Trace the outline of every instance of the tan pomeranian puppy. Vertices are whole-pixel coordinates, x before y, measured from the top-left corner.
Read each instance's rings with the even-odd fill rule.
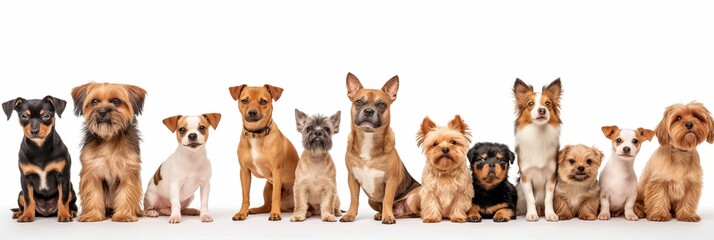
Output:
[[[604,155],[601,151],[594,147],[590,147],[580,144],[578,145],[569,145],[563,148],[558,154],[558,172],[556,187],[554,193],[554,208],[559,220],[568,220],[577,217],[582,220],[593,220],[597,219],[599,203],[599,195],[600,187],[597,180],[598,170]]]

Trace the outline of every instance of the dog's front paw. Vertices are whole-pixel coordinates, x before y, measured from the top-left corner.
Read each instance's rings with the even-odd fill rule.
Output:
[[[441,222],[441,218],[435,217],[426,217],[422,219],[423,223],[437,223]]]
[[[307,218],[303,215],[294,214],[290,219],[291,222],[301,222],[305,220]]]
[[[211,215],[209,214],[202,214],[200,217],[202,222],[213,222],[213,219]]]
[[[549,221],[558,221],[559,219],[558,215],[557,215],[554,213],[547,213],[546,216],[546,220]]]
[[[473,216],[468,216],[467,221],[469,222],[473,222],[477,223],[482,221],[482,217],[479,215],[475,215]]]
[[[354,221],[356,216],[354,215],[348,214],[343,215],[340,219],[340,222],[352,222]]]
[[[678,221],[689,222],[697,222],[701,221],[701,217],[696,214],[679,214],[675,217]]]
[[[21,216],[17,218],[17,222],[21,223],[32,222],[36,219],[35,218],[34,216],[25,215],[21,215]]]
[[[241,221],[245,220],[248,214],[243,212],[239,212],[235,214],[232,218],[233,221]]]
[[[72,222],[72,216],[68,213],[65,215],[58,215],[58,219],[57,217],[58,222]]]
[[[532,222],[534,222],[539,220],[539,215],[538,217],[537,213],[528,213],[526,216],[526,220]]]
[[[269,216],[269,221],[280,221],[281,219],[281,217],[280,213],[271,213]]]
[[[464,217],[458,217],[454,218],[450,218],[450,221],[454,223],[462,223],[466,222],[466,218]]]
[[[23,212],[18,210],[18,211],[13,212],[12,219],[16,219],[20,217],[23,213]]]
[[[111,221],[114,222],[137,222],[138,220],[139,219],[135,216],[131,215],[113,215]]]
[[[646,217],[650,221],[654,221],[663,222],[671,220],[671,215],[668,213],[664,214],[650,214]]]
[[[179,214],[175,215],[171,215],[169,218],[169,223],[172,224],[176,224],[181,222],[181,215]]]
[[[583,214],[579,216],[580,221],[581,220],[592,221],[598,219],[596,218],[598,217],[593,214]]]
[[[154,210],[149,210],[145,211],[145,216],[151,218],[155,218],[160,216],[158,215],[160,215],[158,211]]]
[[[336,221],[336,217],[335,216],[330,214],[326,214],[321,217],[322,221],[327,222],[334,222]]]
[[[502,222],[506,222],[510,221],[510,218],[509,217],[499,216],[494,216],[493,221],[496,222],[500,223]]]
[[[392,215],[386,215],[388,216],[383,215],[382,218],[382,224],[395,224],[396,222],[396,220],[394,216]]]
[[[627,220],[634,221],[638,221],[639,219],[639,217],[634,213],[625,213],[625,217]]]
[[[382,213],[376,213],[373,218],[375,221],[381,221],[382,219]]]
[[[107,218],[106,217],[104,214],[94,213],[87,213],[79,216],[79,217],[77,220],[80,222],[96,222],[103,221]]]
[[[603,212],[599,214],[598,217],[599,220],[609,220],[611,217],[610,213],[608,211],[607,213]]]

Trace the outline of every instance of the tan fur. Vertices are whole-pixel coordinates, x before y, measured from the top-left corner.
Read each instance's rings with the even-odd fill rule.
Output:
[[[33,222],[35,219],[36,209],[35,211],[36,203],[34,199],[34,194],[28,194],[29,198],[30,199],[24,199],[24,196],[21,200],[26,200],[22,202],[24,209],[17,218],[17,222]],[[27,188],[27,192],[34,193],[34,189],[30,183]]]
[[[240,167],[240,175],[243,198],[241,208],[233,217],[233,221],[244,220],[248,214],[269,213],[269,221],[281,220],[281,211],[292,211],[294,200],[292,194],[282,194],[281,191],[291,193],[293,184],[295,180],[295,171],[299,158],[294,146],[281,132],[272,120],[273,105],[271,100],[278,101],[284,89],[266,84],[262,87],[251,87],[244,85],[228,88],[231,95],[238,103],[238,107],[243,117],[243,127],[248,130],[255,131],[271,126],[270,134],[254,138],[244,130],[237,151]],[[249,209],[251,175],[267,179],[264,191],[264,206]],[[248,121],[246,115],[249,110],[255,110],[263,117],[257,121]],[[256,149],[259,154],[257,159],[253,159],[252,148]],[[256,145],[251,145],[251,140]]]
[[[467,216],[466,212],[470,209],[474,191],[470,179],[469,167],[465,164],[468,147],[470,142],[468,128],[458,114],[449,122],[448,127],[437,127],[427,116],[423,121],[421,129],[418,135],[418,142],[427,158],[427,162],[422,175],[422,186],[419,192],[421,215],[423,222],[427,223],[440,222],[443,217],[455,222],[462,223],[466,221]],[[444,149],[448,149],[448,153],[443,153]]]
[[[565,147],[559,152],[558,165],[558,176],[553,203],[554,203],[554,208],[559,220],[568,220],[577,217],[582,220],[593,220],[597,219],[597,213],[599,205],[599,193],[600,187],[597,178],[599,168],[604,154],[595,148],[582,145],[570,145]],[[588,177],[581,181],[573,179],[578,167],[584,167],[584,172]],[[587,163],[589,159],[591,163]]]
[[[337,220],[335,216],[341,216],[340,205],[340,201],[337,194],[336,179],[336,171],[332,157],[328,152],[310,153],[307,151],[303,151],[296,169],[296,179],[294,187],[295,208],[291,221],[301,221],[313,214],[320,214],[322,221],[333,222]],[[309,207],[309,202],[319,202],[315,199],[319,199],[320,205],[313,207]]]
[[[73,217],[71,213],[70,214],[69,203],[71,201],[67,201],[63,203],[62,202],[63,197],[62,192],[62,185],[58,183],[58,190],[57,190],[59,194],[57,204],[57,212],[58,222],[71,222]],[[69,198],[67,199],[72,199],[72,193],[73,192],[69,191]]]
[[[695,148],[702,142],[714,143],[714,121],[710,112],[700,103],[693,102],[688,104],[673,104],[666,109],[661,122],[657,125],[655,132],[661,146],[655,151],[647,163],[639,180],[637,189],[638,191],[635,212],[640,218],[646,218],[651,221],[668,221],[673,217],[680,221],[691,222],[697,222],[701,220],[700,216],[696,213],[701,195],[703,179],[699,153]],[[690,134],[685,125],[688,121],[694,124]],[[678,121],[677,117],[682,117]]]

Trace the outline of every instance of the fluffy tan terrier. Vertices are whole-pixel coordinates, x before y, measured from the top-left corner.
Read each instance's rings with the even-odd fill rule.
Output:
[[[417,135],[418,146],[422,147],[427,159],[422,175],[422,187],[419,192],[421,217],[424,223],[432,223],[439,222],[445,217],[453,222],[464,223],[467,217],[466,213],[471,206],[471,200],[474,195],[469,169],[466,163],[468,147],[470,143],[470,135],[467,124],[457,114],[454,119],[449,122],[447,126],[438,126],[426,116]]]
[[[638,186],[637,203],[635,207],[635,213],[641,218],[645,217],[651,221],[668,221],[674,216],[678,221],[697,222],[702,219],[696,213],[702,188],[702,169],[700,163],[700,158],[696,147],[705,140],[710,143],[714,143],[714,121],[711,114],[701,103],[692,102],[687,104],[675,104],[666,108],[662,119],[654,131],[661,146],[653,154],[647,163],[640,179]]]
[[[553,199],[554,208],[559,220],[568,220],[577,217],[582,220],[593,220],[597,219],[599,203],[599,195],[600,187],[597,180],[598,170],[604,155],[601,151],[593,147],[588,147],[579,143],[579,145],[569,145],[563,148],[558,154],[558,162],[557,181]]]

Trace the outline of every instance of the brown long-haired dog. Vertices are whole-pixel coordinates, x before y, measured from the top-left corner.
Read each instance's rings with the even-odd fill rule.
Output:
[[[647,163],[641,177],[637,188],[638,192],[635,213],[641,218],[645,217],[651,221],[668,221],[674,216],[678,221],[695,222],[700,221],[700,217],[696,213],[702,188],[702,170],[698,153],[696,147],[705,140],[710,143],[714,143],[714,121],[711,114],[701,103],[693,102],[686,104],[675,104],[666,108],[662,119],[654,131],[661,146],[653,154]]]
[[[422,175],[422,186],[419,191],[421,215],[423,222],[428,223],[440,222],[445,217],[453,222],[464,223],[467,219],[466,213],[471,206],[471,200],[474,195],[469,169],[466,162],[470,134],[467,126],[458,114],[445,126],[438,126],[426,116],[417,135],[418,145],[422,147],[427,159]]]
[[[553,200],[554,208],[559,220],[568,220],[577,217],[582,220],[595,220],[598,214],[600,185],[597,180],[598,171],[604,154],[596,148],[580,144],[578,145],[569,145],[563,148],[558,154],[558,162],[557,181]]]
[[[139,87],[131,85],[106,83],[96,83],[92,82],[73,88],[71,94],[74,101],[74,111],[77,116],[83,116],[85,121],[83,144],[80,157],[82,168],[80,172],[80,185],[79,194],[81,198],[82,212],[78,218],[79,222],[92,222],[101,221],[109,217],[116,222],[136,222],[138,216],[142,216],[143,212],[140,207],[142,196],[141,178],[140,173],[139,133],[135,116],[141,114],[146,91]]]

